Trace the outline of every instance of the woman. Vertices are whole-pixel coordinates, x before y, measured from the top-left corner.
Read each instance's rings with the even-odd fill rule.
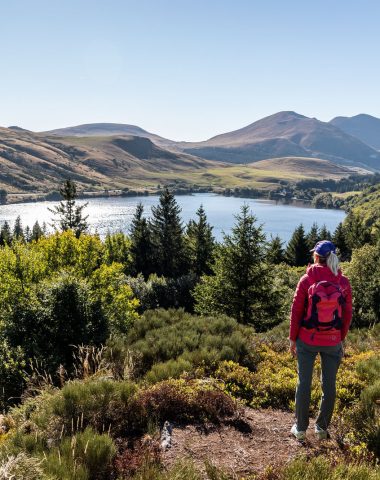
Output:
[[[300,441],[304,440],[309,422],[309,409],[313,368],[317,353],[321,355],[322,381],[322,397],[318,416],[316,420],[315,432],[321,440],[329,437],[327,430],[333,413],[336,394],[336,375],[342,358],[344,354],[343,343],[350,326],[352,315],[352,302],[351,287],[348,279],[341,272],[335,246],[332,242],[324,240],[317,243],[312,251],[314,258],[314,264],[309,266],[306,273],[300,280],[296,289],[291,310],[290,331],[289,337],[291,353],[297,357],[298,369],[298,382],[296,392],[296,421],[290,432]]]

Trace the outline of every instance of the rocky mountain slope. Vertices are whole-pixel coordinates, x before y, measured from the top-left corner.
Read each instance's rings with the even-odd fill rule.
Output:
[[[354,136],[367,144],[380,151],[380,119],[366,114],[360,114],[352,117],[336,117],[330,121],[331,124],[339,128],[350,135]]]
[[[309,118],[294,112],[280,112],[253,123],[244,128],[217,136],[203,142],[176,144],[182,151],[209,159],[237,163],[243,163],[278,157],[296,156],[327,159],[335,163],[368,167],[376,169],[380,167],[380,153],[356,138],[349,135],[330,123],[322,122],[314,118]]]

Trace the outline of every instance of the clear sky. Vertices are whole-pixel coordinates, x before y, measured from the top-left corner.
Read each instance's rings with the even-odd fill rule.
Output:
[[[258,119],[281,110],[291,110],[327,121],[335,116],[367,113],[380,117],[380,0],[19,0],[0,0],[0,126],[18,125],[36,131],[92,122],[116,122],[133,124],[173,140],[203,140],[216,134],[242,127]]]

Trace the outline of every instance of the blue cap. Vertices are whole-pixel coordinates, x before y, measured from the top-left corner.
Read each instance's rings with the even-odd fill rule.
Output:
[[[328,256],[331,252],[336,253],[336,248],[334,244],[330,241],[326,240],[321,240],[323,241],[319,241],[311,251],[316,253],[321,256],[324,257]]]

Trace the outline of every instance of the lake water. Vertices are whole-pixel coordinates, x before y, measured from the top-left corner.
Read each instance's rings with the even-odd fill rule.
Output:
[[[233,197],[226,197],[210,193],[201,193],[199,194],[177,196],[176,199],[182,210],[182,218],[184,222],[196,217],[195,212],[202,203],[206,212],[209,222],[214,228],[214,235],[217,240],[222,240],[223,232],[229,233],[235,221],[234,215],[239,214],[240,207],[245,203],[249,205],[251,211],[263,225],[265,233],[280,236],[283,241],[288,241],[296,227],[302,223],[307,232],[315,221],[321,226],[325,224],[331,232],[345,218],[345,212],[338,210],[315,209],[302,205],[286,205],[265,199],[249,199]],[[144,206],[146,216],[150,215],[152,205],[157,205],[159,196],[144,196],[142,197],[116,197],[92,199],[88,200],[88,206],[85,211],[89,216],[88,221],[92,232],[97,231],[103,238],[109,229],[110,232],[122,231],[127,233],[137,204],[141,201]],[[0,206],[0,225],[6,220],[12,224],[19,214],[24,227],[33,225],[36,221],[50,223],[53,215],[47,210],[57,204],[56,202],[39,202],[35,203],[12,204]],[[82,204],[83,200],[77,203]]]

